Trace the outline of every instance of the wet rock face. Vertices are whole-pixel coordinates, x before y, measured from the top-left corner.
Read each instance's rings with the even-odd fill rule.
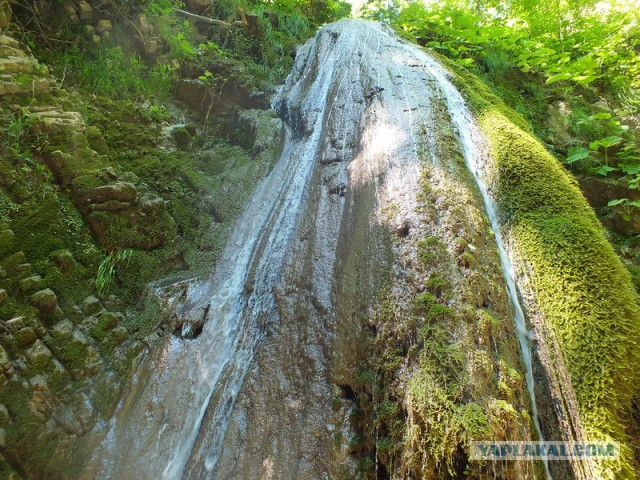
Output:
[[[469,464],[466,447],[474,438],[531,439],[530,409],[505,284],[490,223],[485,218],[482,201],[461,157],[460,134],[451,124],[440,87],[428,64],[434,60],[374,23],[344,21],[323,27],[316,38],[301,49],[293,71],[277,100],[278,110],[288,126],[282,158],[260,186],[233,234],[210,281],[187,289],[190,305],[180,325],[201,329],[200,335],[167,338],[140,370],[131,390],[131,402],[118,412],[83,477],[247,478],[305,479],[375,477],[432,478],[447,472],[479,478],[535,478],[536,467],[527,463],[493,466]],[[80,306],[82,327],[63,320],[54,325],[52,336],[82,355],[58,354],[54,341],[44,346],[69,364],[68,371],[78,378],[94,375],[101,359],[95,357],[87,331],[119,339],[121,327],[98,299],[89,297]],[[122,211],[142,197],[110,171],[102,170],[97,183],[88,177],[78,182],[76,193],[92,200],[93,212]],[[33,411],[41,418],[52,416],[65,431],[80,432],[80,420],[48,405],[49,393],[40,376],[31,378]],[[37,340],[38,325],[17,318],[11,326],[39,362],[50,358]],[[245,144],[258,152],[274,138],[264,133]],[[0,364],[7,375],[23,363],[20,359],[9,366],[0,354]],[[106,374],[100,383],[111,392],[119,390]],[[22,266],[24,258],[13,258],[6,268]],[[249,113],[238,121],[253,122]]]
[[[322,28],[314,40],[299,50],[294,68],[282,92],[277,108],[293,132],[289,140],[315,159],[294,242],[290,245],[277,297],[279,318],[266,324],[267,337],[258,344],[254,364],[247,374],[230,421],[219,460],[213,469],[215,478],[352,478],[373,473],[358,467],[377,457],[379,472],[410,472],[411,478],[427,478],[441,468],[414,453],[432,447],[416,434],[422,427],[419,404],[412,409],[406,404],[407,382],[421,359],[420,320],[412,311],[412,296],[422,293],[442,319],[430,318],[454,349],[464,348],[469,355],[462,368],[470,375],[457,386],[463,393],[452,396],[466,412],[482,412],[478,418],[493,426],[509,420],[517,438],[531,438],[526,413],[510,418],[505,405],[524,413],[529,403],[523,384],[509,302],[493,237],[483,217],[483,204],[466,169],[439,92],[428,72],[422,69],[423,57],[378,25],[355,21],[342,21]],[[413,422],[413,445],[396,444],[396,454],[376,452],[377,431],[383,439],[393,418],[375,424],[380,415],[371,410],[371,399],[388,390],[384,405],[397,405],[401,423]],[[396,368],[371,374],[384,379],[380,385],[362,385],[367,370],[378,368],[369,362],[382,351],[389,359],[398,354]],[[375,310],[382,287],[390,290],[395,316],[391,319],[376,319]],[[531,475],[532,465],[524,464],[503,472],[507,479]],[[197,478],[201,459],[192,453],[188,478]],[[439,461],[466,469],[464,454],[460,459],[444,458]],[[500,393],[495,385],[507,377],[510,386]]]

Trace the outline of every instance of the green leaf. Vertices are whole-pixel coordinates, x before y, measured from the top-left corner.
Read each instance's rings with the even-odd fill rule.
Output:
[[[597,79],[601,77],[602,76],[592,75],[578,75],[573,78],[573,80],[577,83],[581,85],[587,85]]]
[[[469,66],[474,64],[475,62],[473,58],[465,58],[463,59],[458,59],[457,62],[458,63],[464,66]]]
[[[607,176],[609,172],[615,171],[618,169],[605,165],[603,166],[602,166],[596,170],[596,173],[603,176]]]
[[[640,207],[640,201],[631,201],[633,202],[628,202],[628,205],[635,207]]]
[[[597,151],[599,147],[608,148],[613,146],[619,143],[623,139],[618,136],[611,136],[592,142],[590,145],[591,150]]]
[[[628,199],[627,198],[623,198],[621,199],[615,199],[608,202],[607,206],[610,207],[616,206],[628,201]]]
[[[640,174],[640,164],[636,163],[623,163],[625,164],[620,164],[619,166],[622,172],[629,175],[633,175]]]
[[[595,114],[590,116],[588,120],[593,120],[610,119],[612,115],[609,113],[602,112],[602,113]]]
[[[550,48],[541,48],[531,53],[531,57],[532,56],[540,57],[553,55],[557,52],[556,51]]]
[[[554,75],[550,77],[546,80],[546,84],[552,84],[561,81],[570,80],[573,76],[573,74],[569,72],[564,72],[556,75]]]
[[[568,156],[565,163],[571,164],[578,161],[588,158],[590,155],[590,151],[583,147],[578,146],[571,148],[568,152]]]

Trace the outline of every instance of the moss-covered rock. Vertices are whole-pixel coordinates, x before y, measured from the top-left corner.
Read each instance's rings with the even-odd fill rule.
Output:
[[[44,289],[33,294],[30,300],[33,305],[41,312],[45,313],[49,313],[53,311],[58,304],[58,300],[56,294],[50,289]]]
[[[86,126],[86,136],[90,147],[100,155],[109,155],[109,148],[107,143],[104,137],[98,127],[94,125]]]
[[[640,366],[640,349],[637,343],[640,333],[640,317],[638,299],[628,274],[606,238],[601,226],[580,192],[576,183],[540,144],[497,111],[488,109],[479,114],[480,124],[487,137],[493,161],[491,185],[495,190],[505,237],[516,263],[522,286],[527,292],[529,310],[543,341],[558,346],[557,362],[545,366],[560,383],[566,367],[578,404],[578,422],[588,439],[605,441],[613,439],[622,443],[622,461],[618,463],[602,463],[597,467],[602,478],[635,478],[635,465],[631,451],[632,441],[627,435],[628,427],[636,422],[631,415],[633,401],[637,401]]]

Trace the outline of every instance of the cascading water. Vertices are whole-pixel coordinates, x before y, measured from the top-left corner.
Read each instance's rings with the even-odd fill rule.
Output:
[[[516,322],[534,421],[541,439],[534,393],[529,338],[509,259],[503,247],[491,194],[485,190],[484,169],[488,158],[482,139],[462,98],[447,77],[447,72],[424,51],[401,40],[386,27],[369,22],[345,20],[322,28],[319,34],[299,52],[295,67],[275,103],[288,126],[283,152],[273,171],[260,184],[237,225],[209,282],[189,291],[191,303],[209,308],[202,334],[192,341],[169,337],[137,372],[129,392],[109,425],[101,426],[105,436],[85,472],[85,478],[328,478],[309,467],[311,461],[292,459],[290,443],[254,439],[256,456],[244,455],[244,462],[257,464],[271,473],[257,475],[253,465],[242,471],[238,458],[226,459],[230,470],[218,473],[230,423],[260,432],[264,425],[245,425],[265,418],[232,420],[238,398],[260,342],[272,325],[287,324],[289,329],[298,327],[300,307],[283,306],[279,295],[288,290],[293,303],[312,303],[316,313],[303,316],[309,321],[325,324],[295,336],[284,352],[305,355],[305,360],[285,357],[282,362],[313,364],[308,380],[327,384],[318,388],[318,399],[331,394],[325,366],[330,355],[326,338],[313,343],[305,337],[331,337],[334,333],[335,289],[335,270],[341,266],[339,239],[352,230],[357,210],[368,228],[380,198],[390,199],[409,221],[418,224],[416,197],[420,175],[420,132],[428,130],[429,98],[443,96],[459,134],[464,156],[481,191],[498,247]],[[306,414],[293,417],[290,436],[318,437],[308,423],[327,424],[327,416]],[[270,452],[260,451],[263,445],[276,451],[275,457],[296,466],[274,466]],[[282,285],[297,267],[301,285]],[[284,396],[277,399],[295,410],[300,401]],[[282,371],[267,380],[289,386]],[[348,191],[366,189],[364,185],[373,185],[366,195],[356,196]],[[284,427],[271,425],[271,434],[285,436]],[[308,407],[329,410],[324,405]],[[313,460],[321,465],[327,458]]]

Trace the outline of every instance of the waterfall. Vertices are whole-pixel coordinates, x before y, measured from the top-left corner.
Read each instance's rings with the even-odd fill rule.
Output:
[[[416,202],[420,172],[420,129],[428,129],[429,98],[443,96],[459,134],[464,156],[483,196],[485,209],[493,227],[509,295],[512,302],[535,426],[540,434],[534,391],[529,334],[518,298],[511,264],[502,244],[493,198],[485,186],[488,155],[480,134],[462,98],[447,77],[448,73],[429,55],[416,46],[403,41],[385,27],[369,22],[346,20],[323,27],[299,52],[292,72],[273,104],[287,124],[285,143],[277,165],[259,185],[236,226],[209,281],[189,290],[190,301],[208,313],[202,333],[193,340],[168,337],[139,369],[113,420],[101,429],[106,432],[89,465],[85,478],[162,478],[166,479],[214,477],[225,445],[227,429],[260,342],[273,325],[297,322],[295,315],[283,312],[278,298],[285,278],[292,269],[292,257],[303,252],[309,257],[309,274],[305,294],[291,294],[300,301],[311,296],[326,325],[326,337],[333,335],[334,281],[341,232],[354,228],[351,215],[360,208],[367,223],[378,201],[393,199],[403,217],[417,225]],[[367,186],[372,194],[371,205],[360,206],[348,192]],[[300,225],[311,216],[315,219],[303,233]],[[297,476],[290,472],[285,478],[314,478],[312,474]],[[311,378],[329,383],[319,374]]]

